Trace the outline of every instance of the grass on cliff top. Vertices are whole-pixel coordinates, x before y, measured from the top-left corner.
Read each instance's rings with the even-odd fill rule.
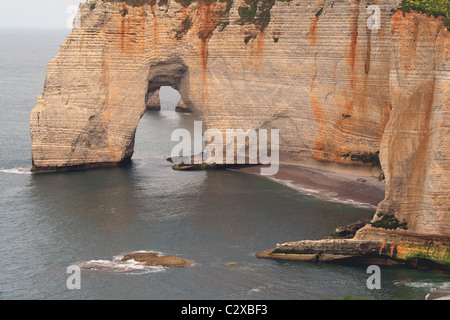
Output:
[[[403,0],[398,9],[408,13],[411,9],[430,14],[436,17],[441,16],[446,17],[445,24],[450,31],[450,0]]]

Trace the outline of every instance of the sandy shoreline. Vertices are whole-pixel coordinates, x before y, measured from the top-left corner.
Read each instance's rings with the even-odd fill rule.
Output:
[[[376,208],[379,202],[383,200],[385,195],[385,184],[374,177],[358,176],[347,174],[336,173],[328,171],[298,166],[280,166],[278,173],[273,176],[267,176],[268,178],[304,193],[317,196],[323,199],[345,203],[352,205],[365,207]],[[252,166],[238,169],[232,169],[235,171],[253,174],[260,174],[260,166]],[[359,178],[365,179],[364,182],[356,180]]]

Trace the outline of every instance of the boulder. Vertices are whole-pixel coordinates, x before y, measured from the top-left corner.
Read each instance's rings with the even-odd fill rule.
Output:
[[[133,260],[144,264],[147,266],[153,266],[174,267],[186,267],[191,266],[191,263],[181,258],[173,256],[169,256],[159,255],[158,253],[150,252],[135,252],[133,253],[125,254],[121,261],[126,261]]]

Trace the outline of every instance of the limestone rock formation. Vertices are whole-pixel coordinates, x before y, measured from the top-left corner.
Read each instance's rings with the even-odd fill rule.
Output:
[[[191,110],[187,106],[182,99],[180,99],[175,109],[175,111],[180,112],[191,112]]]
[[[380,219],[382,214],[393,214],[399,221],[407,224],[404,233],[431,234],[450,236],[450,87],[450,34],[443,22],[445,18],[428,17],[415,11],[405,15],[397,11],[392,20],[392,54],[390,84],[392,111],[390,119],[385,129],[380,150],[380,158],[385,175],[387,188],[385,200],[380,204],[374,221]],[[381,233],[368,227],[359,231],[357,235],[358,239],[373,238]],[[386,239],[382,235],[379,240]]]
[[[126,1],[98,0],[80,4],[81,28],[75,29],[62,46],[56,58],[49,63],[44,90],[31,114],[32,153],[35,172],[89,165],[115,164],[129,159],[133,153],[135,130],[146,107],[146,98],[162,86],[171,86],[179,91],[184,105],[197,114],[204,124],[204,129],[281,129],[280,161],[285,163],[335,167],[343,163],[342,170],[372,170],[379,176],[378,155],[382,135],[390,114],[389,81],[390,37],[389,26],[393,8],[397,7],[398,1],[387,1],[381,4],[381,30],[367,29],[367,1],[272,1],[267,8],[255,1],[259,8],[253,18],[247,3],[241,0],[195,1],[180,1],[130,0]]]
[[[159,89],[157,89],[153,91],[148,93],[148,96],[146,100],[146,106],[147,110],[159,110],[161,109],[161,105],[159,93]]]
[[[376,4],[380,11],[378,28],[369,27],[371,0],[262,1],[224,0],[211,1],[157,0],[95,0],[80,4],[81,28],[72,30],[55,59],[49,63],[43,92],[39,97],[30,119],[34,171],[38,172],[121,164],[130,159],[133,153],[136,128],[152,94],[162,86],[171,86],[179,91],[183,104],[203,120],[203,129],[280,129],[280,160],[282,164],[305,165],[338,171],[365,173],[378,177],[383,169],[387,187],[386,197],[377,213],[389,214],[407,225],[407,230],[386,231],[368,226],[357,232],[356,239],[390,239],[399,235],[424,237],[435,236],[450,238],[449,105],[449,34],[442,19],[414,12],[395,12],[400,0],[388,0]]]
[[[436,243],[426,245],[413,243],[390,241],[343,239],[324,239],[322,240],[308,240],[278,244],[276,248],[256,253],[255,256],[259,258],[289,260],[294,260],[316,262],[332,262],[344,264],[360,264],[395,265],[405,265],[412,266],[416,268],[425,269],[443,273],[450,273],[450,247],[441,245]]]

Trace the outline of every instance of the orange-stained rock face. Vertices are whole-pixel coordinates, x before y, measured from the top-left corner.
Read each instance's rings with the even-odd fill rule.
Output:
[[[443,19],[431,17],[415,12],[404,14],[397,12],[392,19],[392,71],[390,81],[390,89],[392,105],[392,112],[390,120],[386,127],[381,146],[381,158],[386,177],[387,191],[385,200],[381,203],[378,211],[384,213],[393,213],[400,221],[408,222],[408,231],[426,234],[442,234],[450,236],[450,161],[450,130],[449,126],[450,110],[449,72],[448,67],[450,60],[450,33],[443,23]]]
[[[198,36],[200,40],[200,54],[202,69],[202,84],[203,88],[202,101],[202,107],[205,107],[207,96],[207,79],[208,53],[208,44],[216,28],[221,20],[221,12],[216,9],[216,2],[201,2],[198,7],[199,23],[199,27]]]
[[[245,2],[235,0],[232,5],[226,1],[141,1],[97,1],[94,9],[88,2],[81,5],[82,28],[73,30],[55,59],[49,62],[45,87],[30,118],[32,142],[33,163],[36,170],[96,164],[118,163],[129,158],[133,153],[135,131],[146,106],[150,86],[155,90],[162,79],[179,90],[184,105],[203,119],[203,128],[232,129],[248,129],[271,128],[280,130],[280,159],[282,163],[330,168],[348,173],[380,174],[378,153],[386,176],[387,195],[379,210],[396,213],[399,219],[408,221],[409,232],[449,234],[449,163],[449,89],[448,78],[449,37],[442,20],[416,13],[392,15],[391,10],[397,7],[399,0],[379,2],[381,13],[381,30],[370,30],[367,26],[367,0],[337,1],[277,1],[270,9],[270,21],[259,25],[239,22],[239,8]]]
[[[311,46],[314,46],[316,41],[316,31],[319,18],[320,17],[316,15],[312,21],[311,23],[309,33],[310,31],[310,42]]]
[[[390,114],[389,94],[388,81],[389,83],[390,38],[384,36],[385,31],[379,30],[368,30],[366,21],[365,6],[359,0],[345,4],[334,4],[332,8],[339,12],[345,12],[349,19],[339,20],[329,13],[326,5],[310,19],[309,30],[309,46],[314,57],[314,65],[309,68],[311,80],[310,90],[311,106],[317,125],[317,135],[313,151],[314,159],[321,161],[328,161],[348,165],[365,163],[370,165],[377,162],[366,161],[370,158],[375,158],[379,148],[379,142],[377,137],[381,137]],[[388,28],[390,16],[386,14],[381,19],[383,28]],[[387,5],[382,12],[389,11]]]

